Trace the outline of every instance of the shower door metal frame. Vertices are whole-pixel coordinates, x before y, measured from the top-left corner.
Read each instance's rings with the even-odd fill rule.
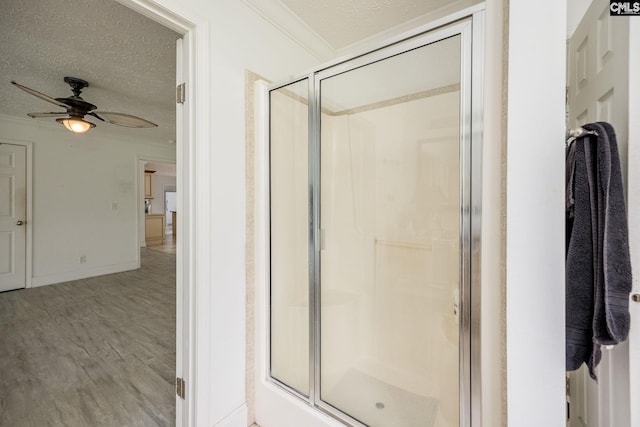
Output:
[[[309,90],[309,131],[308,135],[309,161],[309,259],[309,389],[308,396],[272,377],[270,371],[271,361],[267,360],[267,381],[350,426],[367,427],[362,423],[321,400],[320,389],[320,282],[320,98],[320,83],[324,79],[392,57],[457,35],[461,36],[460,88],[460,296],[459,359],[459,387],[460,427],[481,427],[480,293],[482,166],[483,105],[483,78],[484,2],[421,28],[394,38],[374,49],[329,63],[310,72],[270,86],[267,93],[307,79]],[[268,250],[266,266],[270,266],[270,254]],[[266,329],[270,337],[270,319]],[[269,276],[267,284],[269,290],[271,285]],[[268,290],[269,308],[271,303]]]

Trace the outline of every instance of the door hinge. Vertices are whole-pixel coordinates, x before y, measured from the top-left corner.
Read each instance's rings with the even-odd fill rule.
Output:
[[[185,399],[186,385],[185,381],[181,378],[177,377],[179,378],[176,378],[176,393],[180,398],[184,400]]]
[[[186,83],[182,83],[176,86],[176,101],[178,104],[182,104],[185,102],[186,94]]]

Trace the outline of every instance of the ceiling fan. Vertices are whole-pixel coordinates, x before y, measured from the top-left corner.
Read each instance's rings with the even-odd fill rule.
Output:
[[[27,115],[32,118],[53,117],[62,117],[55,120],[70,131],[76,133],[84,133],[96,126],[95,124],[84,120],[85,115],[89,115],[96,118],[101,121],[125,127],[140,128],[144,128],[157,127],[157,125],[147,120],[128,114],[112,112],[94,111],[97,107],[94,105],[85,101],[80,95],[82,89],[89,86],[88,81],[73,77],[64,77],[64,81],[71,86],[73,96],[62,98],[54,98],[13,81],[11,83],[22,90],[28,93],[58,106],[67,110],[63,112],[28,113]]]

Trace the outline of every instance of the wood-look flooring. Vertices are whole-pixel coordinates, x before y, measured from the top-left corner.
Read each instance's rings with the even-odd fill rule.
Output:
[[[172,233],[172,228],[170,224],[165,231],[165,238],[162,244],[154,245],[150,245],[146,247],[152,250],[174,254],[176,254],[176,237]]]
[[[43,287],[0,293],[0,427],[58,427],[113,426],[150,427],[175,425],[175,255],[142,248],[141,253],[142,269]]]

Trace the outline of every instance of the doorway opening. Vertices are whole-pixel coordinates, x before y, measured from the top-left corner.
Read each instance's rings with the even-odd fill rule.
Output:
[[[140,247],[145,247],[150,249],[168,253],[176,254],[177,250],[176,241],[178,220],[176,163],[167,161],[140,159],[139,164],[139,179],[141,184],[139,191],[139,206],[138,210],[141,224],[138,233],[140,240]]]
[[[100,164],[100,152],[89,144],[85,144],[78,138],[67,146],[77,145],[85,157],[74,159],[76,165],[82,165],[84,174],[77,174],[71,178],[66,177],[73,174],[58,164],[58,169],[50,174],[59,176],[62,189],[65,178],[69,183],[71,179],[86,183],[88,176],[104,176],[104,187],[113,186],[113,198],[106,201],[95,194],[102,194],[101,187],[95,186],[86,192],[89,197],[79,200],[76,205],[66,203],[67,199],[49,201],[45,203],[39,202],[40,212],[43,212],[43,207],[49,211],[52,205],[58,207],[60,212],[68,212],[87,206],[98,206],[103,213],[103,218],[89,217],[82,230],[76,229],[61,238],[56,236],[50,238],[52,244],[61,248],[78,242],[77,255],[67,256],[71,263],[81,265],[78,269],[87,267],[98,258],[106,265],[111,261],[107,255],[94,256],[82,245],[83,241],[74,238],[85,234],[93,246],[111,249],[107,242],[115,233],[108,234],[104,225],[107,221],[125,235],[127,248],[126,261],[129,269],[135,269],[134,251],[138,251],[138,242],[134,230],[136,218],[132,212],[137,212],[137,199],[135,195],[136,181],[133,149],[129,147],[131,153],[117,165],[117,170],[113,172],[97,168],[92,169],[93,159],[97,158],[95,164]],[[176,324],[177,334],[173,344],[176,345],[176,365],[171,367],[170,378],[175,374],[186,382],[188,389],[186,399],[176,398],[178,425],[188,425],[194,411],[194,405],[185,404],[193,400],[193,387],[196,382],[192,380],[195,370],[194,364],[189,362],[192,354],[190,350],[192,324],[196,323],[193,317],[194,311],[190,310],[192,290],[195,280],[191,258],[192,237],[189,232],[195,227],[192,221],[190,228],[186,225],[191,215],[193,198],[188,194],[189,189],[193,189],[196,174],[192,164],[195,141],[193,136],[196,132],[190,129],[199,123],[196,119],[188,119],[194,114],[197,94],[193,91],[189,91],[192,95],[185,103],[177,107],[177,121],[176,152],[178,160],[176,186],[177,193],[176,208],[186,220],[177,225],[177,246],[181,249],[177,255],[176,267],[178,274],[176,286],[178,291]],[[183,17],[150,1],[125,0],[120,2],[129,9],[130,15],[143,15],[181,34],[183,38],[177,49],[178,78],[189,87],[195,80],[194,64],[196,51],[195,42],[200,36],[195,34],[196,25],[194,20]],[[63,256],[52,256],[49,263],[60,270],[50,269],[57,275],[53,279],[47,270],[43,275],[38,269],[27,266],[26,271],[40,280],[33,286],[41,286],[66,280],[74,280],[68,270],[64,269],[60,260]],[[63,215],[59,215],[55,218],[77,226],[77,222],[71,220]],[[100,138],[97,130],[86,138]],[[36,248],[38,259],[43,260],[42,252]],[[112,272],[96,269],[96,275]],[[46,233],[41,233],[39,239],[47,239]],[[58,250],[56,255],[64,254],[63,250]],[[40,164],[37,170],[42,171],[44,167]],[[40,183],[45,181],[35,174]],[[62,61],[64,67],[72,66]],[[50,291],[54,287],[49,287],[44,291]],[[170,86],[170,92],[174,92],[174,88]],[[64,157],[64,153],[60,152],[60,158]],[[73,190],[65,192],[71,195]],[[81,197],[74,197],[74,202]],[[51,60],[54,55],[45,59]],[[168,397],[173,398],[173,392]],[[123,225],[126,220],[126,229]]]

